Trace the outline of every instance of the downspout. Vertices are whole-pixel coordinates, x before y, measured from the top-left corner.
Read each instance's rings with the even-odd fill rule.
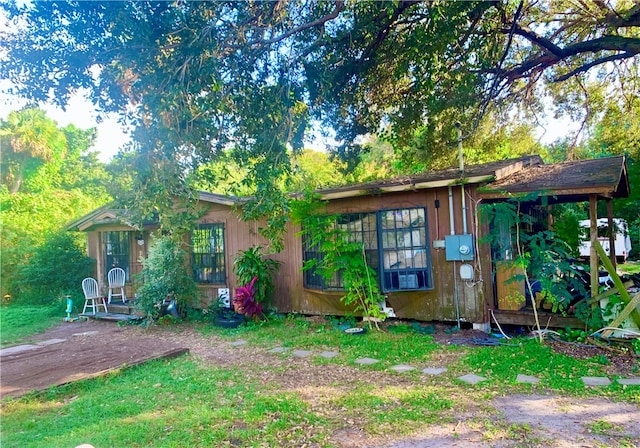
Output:
[[[457,129],[458,135],[458,144],[459,166],[459,172],[461,180],[461,198],[462,210],[463,230],[463,234],[468,234],[467,217],[467,213],[465,192],[464,181],[463,179],[464,175],[464,162],[463,157],[462,136],[461,123],[456,121],[455,125]]]
[[[463,234],[467,234],[466,201],[465,194],[464,181],[463,183],[464,167],[462,145],[462,138],[461,123],[456,121],[455,125],[457,129],[458,133],[459,170],[459,174],[461,179],[460,189],[461,187],[461,202],[462,212]],[[457,328],[461,329],[460,308],[460,293],[457,279],[458,273],[457,265],[455,261],[453,261],[454,291],[454,299],[456,310]],[[452,203],[452,199],[450,204],[451,210],[453,210]]]
[[[453,195],[452,186],[450,185],[449,184],[448,189],[449,209],[450,231],[450,235],[455,235],[454,217],[453,204]]]
[[[457,272],[457,268],[456,263],[457,262],[453,261],[453,268],[454,290],[454,302],[456,310],[456,317],[458,329],[460,329],[460,322],[459,299],[458,293]],[[454,217],[453,204],[453,196],[452,187],[453,186],[449,185],[448,190],[449,206],[450,228],[450,234],[455,235]]]

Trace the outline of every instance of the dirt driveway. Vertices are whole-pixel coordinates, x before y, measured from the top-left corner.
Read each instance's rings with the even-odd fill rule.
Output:
[[[6,348],[0,351],[0,399],[9,396],[17,397],[34,390],[39,390],[101,375],[123,366],[131,366],[158,358],[176,356],[186,352],[189,349],[169,340],[160,340],[149,335],[145,335],[137,328],[119,327],[112,322],[86,321],[82,322],[65,323],[42,334],[35,335],[29,343],[18,347]]]
[[[33,342],[65,340],[24,352],[24,356],[6,355],[1,356],[2,375],[0,383],[3,396],[18,396],[29,390],[42,388],[100,374],[122,366],[135,364],[155,357],[170,356],[187,351],[201,362],[221,366],[247,369],[258,365],[277,367],[272,369],[261,369],[265,376],[260,380],[276,384],[284,390],[299,394],[314,412],[326,412],[326,398],[309,392],[308,384],[314,384],[317,390],[332,390],[336,393],[354,388],[354,379],[380,385],[411,386],[404,376],[383,371],[363,370],[347,365],[318,366],[310,359],[292,359],[258,352],[250,347],[232,345],[226,340],[212,336],[204,337],[188,327],[175,331],[160,328],[144,329],[130,326],[120,327],[113,323],[90,321],[62,325],[34,338]],[[328,442],[339,448],[383,447],[392,448],[465,447],[596,447],[640,448],[640,407],[626,403],[616,403],[604,398],[581,399],[554,395],[493,395],[481,403],[470,402],[462,388],[452,385],[450,397],[460,403],[449,418],[435,425],[428,425],[408,438],[398,438],[394,435],[370,436],[356,420],[348,428],[337,430]],[[528,433],[519,435],[524,427]]]

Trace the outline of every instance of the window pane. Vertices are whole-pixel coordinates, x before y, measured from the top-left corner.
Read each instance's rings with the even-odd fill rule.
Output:
[[[303,262],[318,263],[322,261],[322,255],[319,249],[318,245],[312,245],[309,236],[303,233]],[[323,278],[318,272],[316,265],[303,271],[303,283],[305,287],[319,289],[325,289],[325,283]]]
[[[105,275],[113,268],[118,267],[125,270],[127,282],[129,280],[130,270],[130,236],[131,232],[125,231],[111,231],[109,232],[104,232],[105,268]]]
[[[199,283],[226,283],[226,277],[224,243],[224,226],[221,222],[217,224],[202,224],[198,228],[193,230],[191,234],[191,242],[192,252],[191,256],[193,273],[195,281]]]
[[[382,248],[383,270],[381,278],[383,291],[432,289],[429,245],[427,239],[426,213],[424,208],[411,208],[385,211],[380,212],[380,222],[382,230]]]
[[[364,243],[365,255],[368,265],[377,272],[383,291],[428,289],[432,288],[431,266],[425,208],[415,208],[380,211],[376,213],[364,213],[344,214],[336,217],[336,227],[347,233],[347,241],[351,242]],[[313,266],[304,273],[304,287],[323,289],[343,289],[342,272],[336,272],[331,281],[325,282]],[[303,237],[303,252],[304,262],[314,260],[319,263],[322,259],[322,254],[318,247],[310,247],[308,240]],[[382,246],[380,249],[378,240]]]
[[[337,215],[335,223],[336,228],[345,232],[345,237],[348,242],[355,243],[364,243],[365,256],[370,267],[377,271],[379,267],[378,240],[377,231],[377,218],[375,213],[354,213]],[[315,266],[304,271],[304,286],[309,288],[324,289],[343,289],[342,271],[335,272],[331,280],[326,281],[319,275]],[[312,260],[321,261],[323,257],[319,247],[311,247],[308,238],[303,238],[303,258],[305,262]]]

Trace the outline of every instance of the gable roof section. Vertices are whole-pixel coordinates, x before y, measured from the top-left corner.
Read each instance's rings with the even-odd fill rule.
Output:
[[[406,191],[442,187],[463,183],[467,184],[482,183],[502,178],[511,174],[533,166],[542,165],[542,159],[537,155],[475,165],[466,166],[462,174],[458,168],[453,168],[410,176],[401,177],[382,181],[358,184],[316,191],[323,200],[327,200]]]
[[[123,215],[124,211],[116,209],[110,208],[111,204],[107,204],[77,219],[66,226],[66,230],[77,231],[85,231],[89,230],[96,225],[129,225],[120,220],[119,216]]]
[[[497,179],[481,189],[479,193],[481,199],[503,199],[511,195],[539,192],[543,195],[554,197],[554,202],[574,202],[588,200],[590,195],[595,194],[605,198],[628,197],[630,189],[626,165],[624,155],[604,158],[566,162],[555,164],[533,166],[525,170],[518,171],[501,179]]]
[[[127,210],[113,208],[113,203],[103,206],[81,217],[67,225],[66,230],[77,231],[87,231],[96,226],[109,225],[122,225],[134,228],[131,224],[126,221]],[[233,206],[241,200],[234,196],[227,196],[219,194],[199,191],[198,196],[199,201],[218,204],[226,206]],[[157,222],[153,223],[149,222],[144,224],[157,224]]]

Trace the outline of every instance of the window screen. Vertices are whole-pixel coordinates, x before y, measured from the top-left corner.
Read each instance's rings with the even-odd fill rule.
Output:
[[[226,283],[226,277],[224,241],[224,224],[220,223],[214,224],[202,224],[196,229],[192,230],[191,239],[192,253],[191,255],[194,280],[199,283]]]

